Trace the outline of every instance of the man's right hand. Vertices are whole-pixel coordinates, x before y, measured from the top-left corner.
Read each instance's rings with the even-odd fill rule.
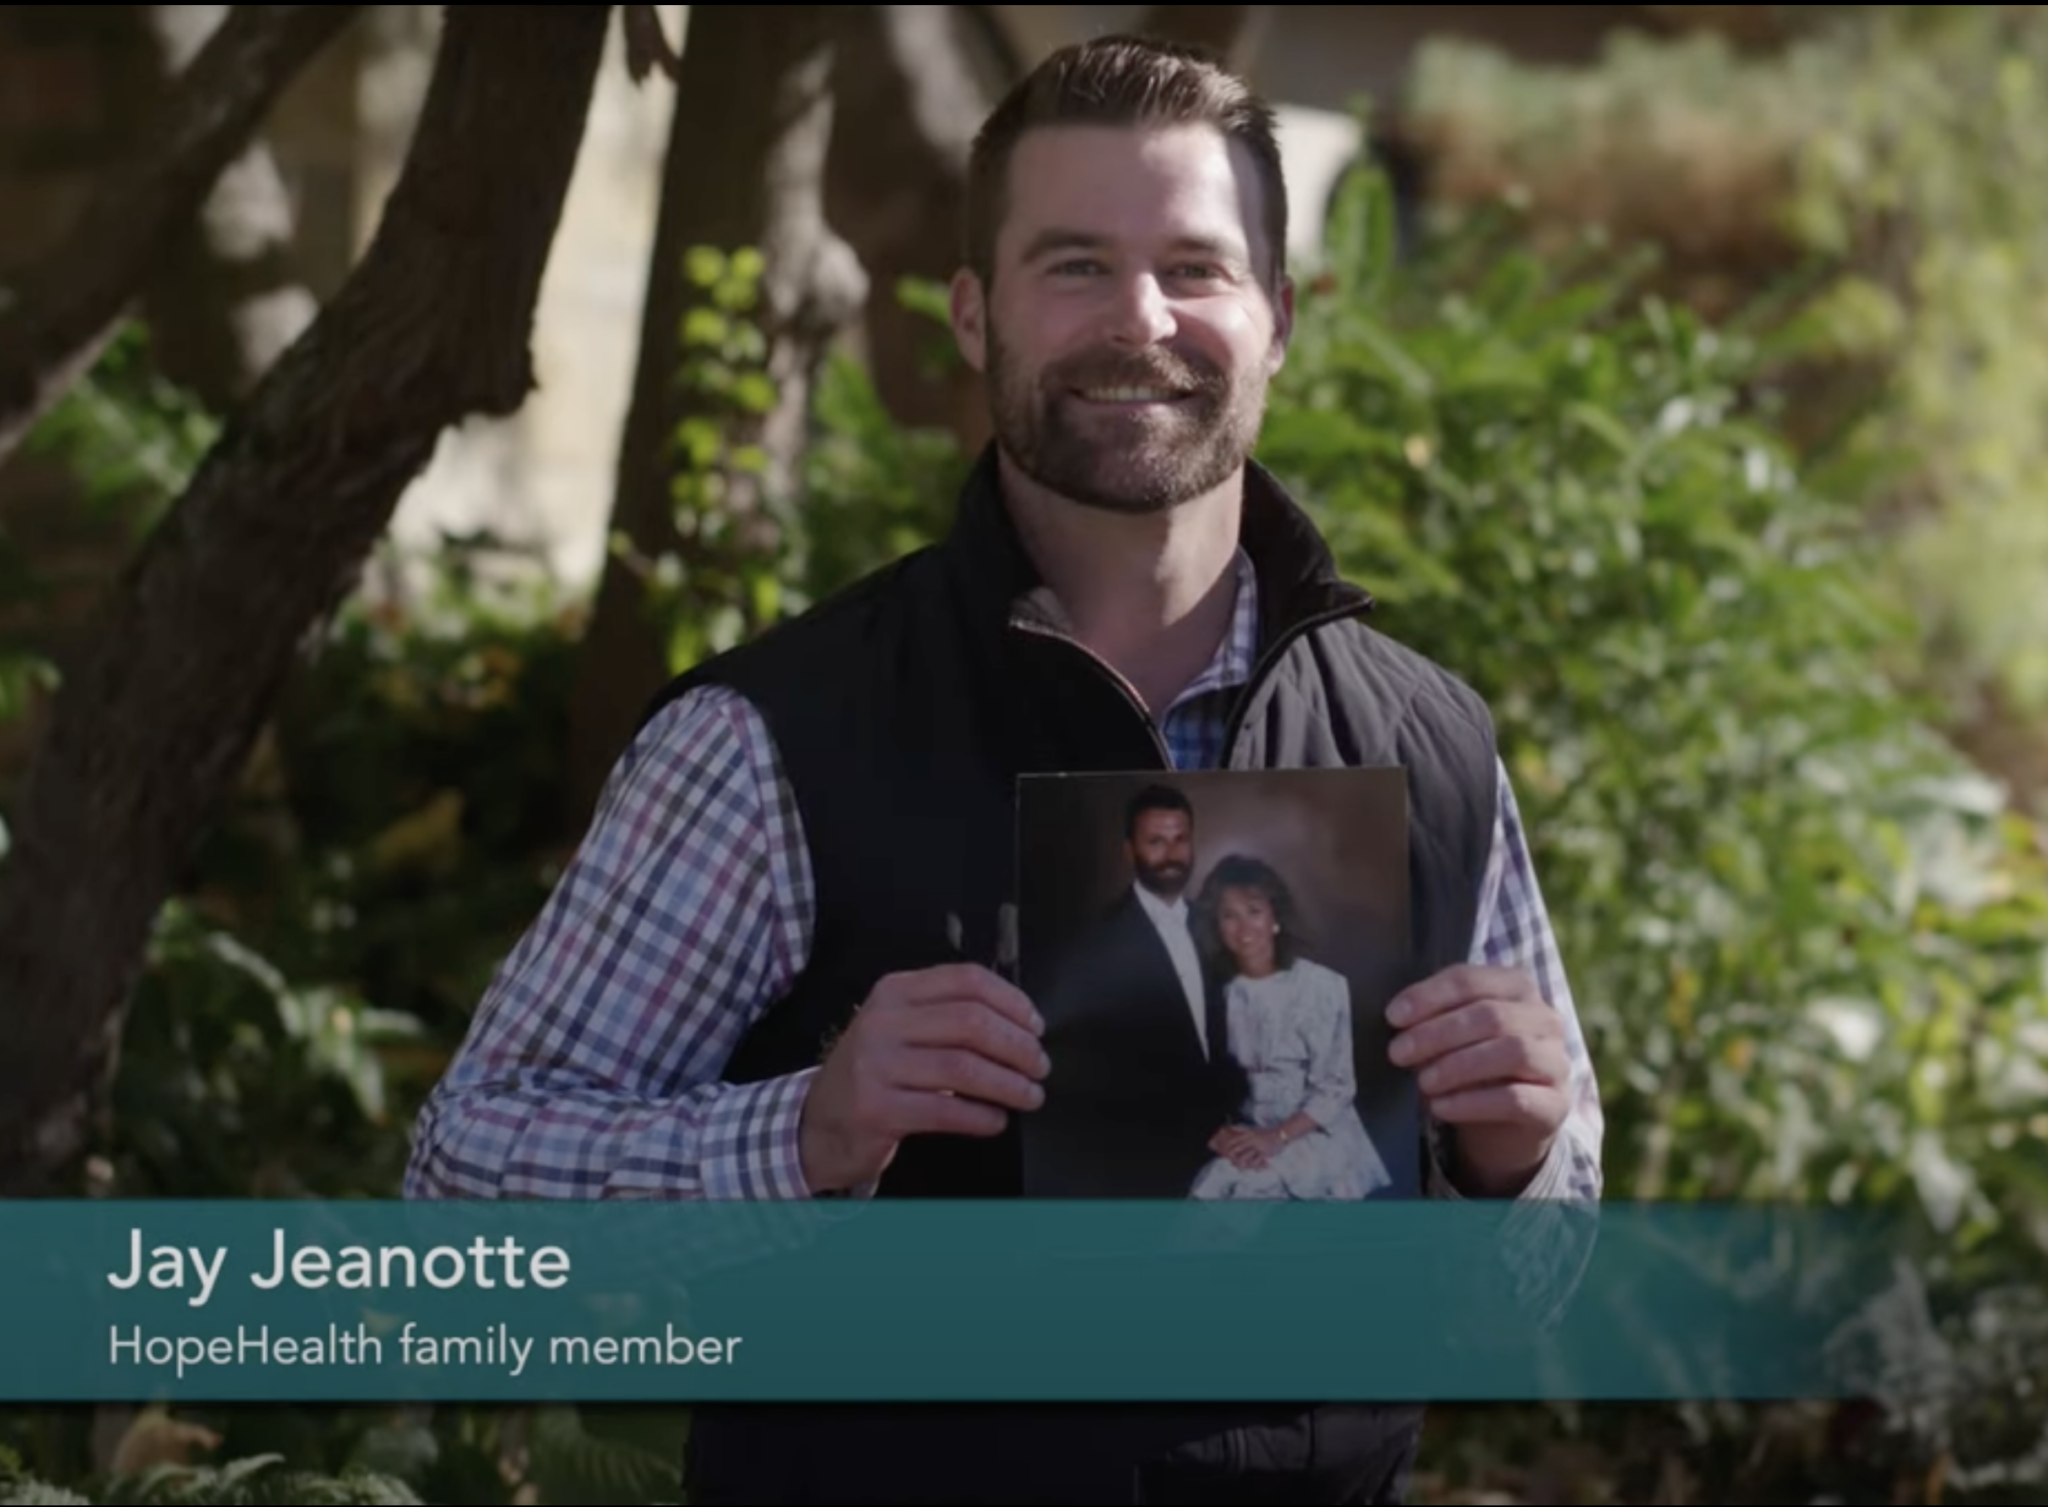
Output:
[[[879,982],[831,1049],[808,1091],[799,1129],[802,1171],[814,1195],[855,1189],[880,1178],[905,1137],[923,1132],[991,1137],[1005,1129],[1010,1111],[1034,1110],[1042,1103],[1049,1064],[1039,1040],[1044,1024],[1023,993],[981,965],[962,963],[888,976]]]
[[[1269,1158],[1259,1143],[1259,1132],[1250,1127],[1232,1124],[1217,1132],[1208,1143],[1208,1149],[1229,1161],[1240,1170],[1259,1170],[1267,1166]]]

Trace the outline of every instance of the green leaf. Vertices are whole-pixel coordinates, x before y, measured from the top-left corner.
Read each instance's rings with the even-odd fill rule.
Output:
[[[777,390],[772,381],[763,373],[749,372],[741,375],[734,384],[732,395],[734,402],[742,411],[755,414],[766,414],[772,411],[777,400]]]
[[[713,308],[696,305],[685,314],[679,338],[685,346],[715,349],[723,345],[729,335],[730,323],[725,315]]]
[[[727,261],[725,254],[716,247],[699,245],[688,248],[684,254],[684,268],[687,281],[700,288],[712,289],[726,277]]]

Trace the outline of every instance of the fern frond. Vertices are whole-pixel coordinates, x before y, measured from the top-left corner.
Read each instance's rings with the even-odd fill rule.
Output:
[[[408,1483],[386,1474],[353,1468],[333,1476],[289,1468],[279,1455],[245,1457],[216,1467],[163,1467],[112,1483],[105,1501],[142,1507],[424,1507]]]
[[[535,1417],[530,1446],[530,1477],[537,1482],[562,1484],[574,1493],[561,1499],[645,1504],[676,1493],[680,1485],[679,1465],[643,1447],[591,1433],[574,1407],[541,1408]]]
[[[90,1507],[89,1499],[40,1479],[30,1474],[20,1454],[10,1446],[0,1445],[0,1507],[42,1507],[45,1503],[53,1507]]]
[[[0,1485],[0,1507],[92,1507],[89,1498],[43,1481],[25,1477],[18,1477]]]
[[[275,1489],[283,1494],[263,1493],[249,1501],[324,1507],[425,1507],[422,1500],[408,1483],[396,1477],[362,1469],[349,1469],[331,1477],[302,1473],[287,1473],[276,1480]]]

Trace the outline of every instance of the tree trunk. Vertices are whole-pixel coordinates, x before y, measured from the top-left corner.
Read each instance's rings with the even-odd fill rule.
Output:
[[[625,536],[633,558],[609,557],[582,647],[572,707],[566,821],[572,832],[586,824],[608,773],[669,670],[665,641],[651,617],[641,561],[677,553],[693,585],[689,611],[746,606],[734,582],[749,565],[774,558],[783,541],[763,503],[788,492],[799,472],[812,376],[833,335],[857,314],[867,288],[858,260],[825,222],[823,179],[833,117],[832,70],[838,24],[829,6],[692,6],[689,16],[644,311],[637,373],[621,443],[610,533]],[[772,411],[754,423],[737,419],[677,382],[685,354],[677,336],[690,298],[682,262],[691,247],[758,250],[765,259],[761,314],[776,397]],[[673,501],[673,435],[692,416],[717,418],[728,445],[759,444],[770,460],[764,478],[731,475],[715,516],[688,516],[686,538]]]
[[[1148,8],[1138,29],[1151,35],[1206,47],[1222,56],[1232,69],[1245,70],[1260,45],[1275,8],[1270,5],[1156,5]]]
[[[164,247],[190,220],[230,162],[239,154],[289,80],[357,12],[359,6],[273,6],[237,5],[171,94],[158,121],[124,164],[105,178],[69,236],[54,254],[20,281],[16,303],[0,316],[0,461],[4,461],[38,420],[95,361],[153,269]]]
[[[84,654],[68,670],[25,792],[15,846],[0,880],[0,1196],[52,1191],[88,1143],[113,1069],[125,1010],[157,914],[234,784],[299,645],[323,627],[445,429],[469,417],[512,414],[533,384],[528,340],[539,287],[584,129],[609,17],[608,6],[453,7],[407,165],[368,255],[305,336],[272,368],[114,590]]]
[[[295,274],[293,208],[276,160],[259,133],[221,173],[195,219],[173,234],[145,291],[145,309],[158,368],[220,412],[237,403],[310,323],[318,303]],[[226,5],[139,6],[167,85],[172,85],[224,23],[232,8]]]
[[[949,338],[928,317],[903,309],[896,292],[903,278],[946,281],[961,262],[966,176],[971,145],[992,102],[979,77],[988,67],[971,56],[963,7],[950,5],[862,5],[844,11],[845,39],[837,71],[837,108],[862,128],[835,133],[827,166],[827,212],[868,269],[874,287],[864,316],[869,370],[881,399],[899,424],[950,429],[970,453],[986,440],[989,424],[982,382],[965,364],[938,377],[927,373],[930,342]]]

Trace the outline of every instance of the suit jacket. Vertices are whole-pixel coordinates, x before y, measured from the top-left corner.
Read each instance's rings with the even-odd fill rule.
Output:
[[[1044,1044],[1052,1063],[1045,1104],[1030,1117],[1024,1133],[1024,1178],[1026,1195],[1060,1197],[1185,1198],[1191,1180],[1211,1155],[1206,1145],[1237,1105],[1230,1094],[1221,988],[1204,972],[1208,1051],[1196,1029],[1180,974],[1155,924],[1134,892],[1128,893],[1051,961],[1043,977],[1024,980],[1047,1023]]]

